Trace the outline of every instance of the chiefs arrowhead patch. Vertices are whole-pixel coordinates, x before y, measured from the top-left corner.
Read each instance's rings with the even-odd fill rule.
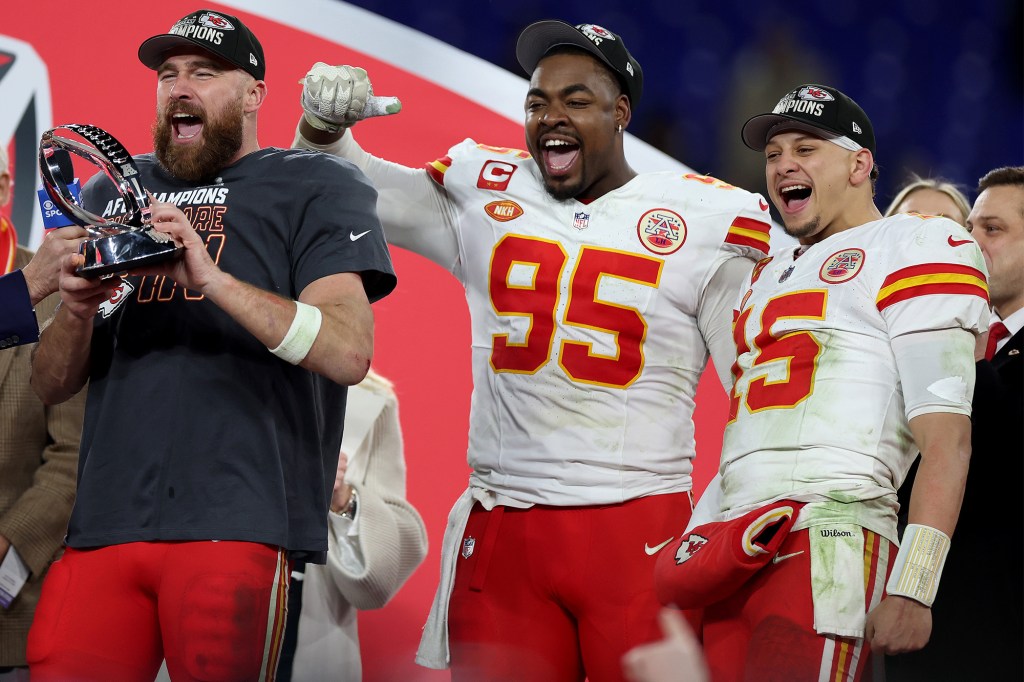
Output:
[[[677,565],[682,564],[688,560],[708,543],[708,538],[694,533],[692,533],[684,538],[679,548],[676,553],[676,561]]]

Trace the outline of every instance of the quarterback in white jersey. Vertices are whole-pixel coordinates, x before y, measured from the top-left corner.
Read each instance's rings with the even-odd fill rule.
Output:
[[[390,243],[418,252],[451,271],[466,288],[472,324],[473,395],[469,437],[470,488],[452,511],[442,551],[442,581],[417,660],[432,667],[452,666],[454,679],[622,680],[620,658],[631,646],[658,638],[651,545],[671,536],[690,512],[694,393],[710,353],[726,387],[734,356],[730,310],[755,261],[767,253],[770,221],[764,199],[710,177],[672,172],[637,175],[624,160],[621,135],[642,89],[642,72],[616,35],[601,27],[548,21],[529,26],[520,37],[516,53],[532,79],[526,102],[527,152],[463,141],[423,172],[370,157],[348,134],[320,148],[350,158],[372,178],[379,192],[378,208]],[[368,99],[362,70],[317,65],[307,77],[298,145],[325,140],[314,131],[351,122],[336,105],[339,99]],[[522,552],[522,543],[536,545],[539,532],[560,538],[558,552]],[[594,560],[594,551],[615,561]]]
[[[915,340],[913,334],[948,329],[984,330],[988,315],[984,260],[965,230],[946,218],[900,214],[835,234],[809,246],[780,253],[756,265],[749,291],[743,296],[735,327],[738,354],[730,410],[730,425],[725,432],[721,465],[722,506],[734,516],[779,498],[809,501],[794,529],[805,527],[819,516],[834,516],[833,501],[843,504],[856,500],[867,504],[856,509],[858,524],[896,542],[896,490],[902,482],[918,452],[908,421],[929,411],[969,414],[969,384],[951,378],[935,386],[914,386],[914,365],[900,365],[894,347],[909,359],[936,351]],[[961,335],[961,343],[970,343],[971,335]]]
[[[923,647],[931,628],[931,606],[960,507],[970,454],[970,402],[973,390],[975,335],[985,329],[989,315],[985,265],[978,246],[963,228],[949,219],[902,215],[883,219],[873,202],[875,137],[869,119],[855,102],[834,88],[810,84],[786,94],[772,113],[755,116],[744,125],[743,142],[766,155],[766,184],[788,232],[802,244],[758,263],[735,312],[736,365],[720,471],[675,552],[659,556],[657,582],[661,599],[704,609],[704,645],[714,680],[773,679],[858,680],[869,670],[872,650],[892,654]],[[897,492],[918,450],[923,456],[902,547],[895,553]],[[699,577],[713,597],[703,601],[689,589]]]

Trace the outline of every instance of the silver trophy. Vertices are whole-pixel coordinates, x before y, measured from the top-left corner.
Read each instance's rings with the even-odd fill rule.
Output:
[[[76,270],[83,277],[108,277],[179,256],[183,250],[167,235],[153,229],[148,195],[141,183],[138,167],[122,144],[107,132],[95,126],[80,124],[66,124],[46,131],[41,138],[38,159],[43,185],[50,198],[70,220],[86,229],[92,236],[82,243],[80,252],[85,256],[85,263]],[[74,153],[98,166],[114,185],[124,202],[126,213],[112,220],[94,214],[84,209],[68,187],[74,180],[74,170],[70,155]],[[76,133],[91,144],[87,144],[56,134],[63,129]]]

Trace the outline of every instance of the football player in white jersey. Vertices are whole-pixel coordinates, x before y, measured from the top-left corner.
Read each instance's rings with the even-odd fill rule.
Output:
[[[834,88],[807,84],[785,95],[772,113],[752,117],[742,129],[745,144],[765,153],[767,186],[789,234],[799,239],[800,247],[781,251],[757,264],[736,312],[737,357],[729,423],[725,433],[717,496],[704,496],[684,540],[659,557],[657,583],[661,599],[688,607],[704,606],[704,643],[713,680],[854,680],[870,670],[870,652],[897,653],[921,648],[929,639],[932,603],[961,504],[970,454],[970,404],[975,374],[973,352],[976,335],[986,328],[989,308],[985,264],[978,246],[961,226],[946,218],[904,214],[883,218],[873,202],[875,140],[871,123],[858,105]],[[919,448],[922,458],[902,547],[896,553],[896,493]],[[716,599],[710,605],[691,589],[697,583]]]
[[[710,353],[725,386],[734,357],[730,313],[755,261],[767,254],[769,218],[763,198],[709,177],[673,172],[637,174],[624,158],[623,136],[642,91],[642,70],[618,36],[597,25],[543,21],[527,27],[518,38],[517,57],[531,79],[525,104],[527,152],[463,141],[425,169],[412,169],[377,159],[362,150],[344,128],[378,105],[362,69],[317,64],[306,77],[298,144],[339,154],[361,166],[380,191],[378,204],[389,242],[424,255],[452,272],[466,288],[472,326],[474,388],[468,457],[472,470],[468,490],[453,508],[442,550],[442,579],[416,660],[429,667],[452,667],[454,680],[621,680],[621,656],[635,645],[660,638],[653,584],[654,556],[690,517],[694,393]]]

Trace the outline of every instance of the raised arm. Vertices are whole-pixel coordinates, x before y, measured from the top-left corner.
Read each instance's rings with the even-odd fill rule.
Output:
[[[292,147],[315,150],[343,158],[355,164],[370,178],[378,192],[377,210],[388,242],[420,254],[450,271],[454,269],[458,256],[455,234],[456,216],[445,191],[431,179],[424,168],[412,168],[376,157],[363,150],[349,129],[358,121],[368,117],[396,113],[402,108],[396,98],[374,97],[367,73],[360,68],[317,63],[305,77],[302,104],[304,112],[299,121]]]

